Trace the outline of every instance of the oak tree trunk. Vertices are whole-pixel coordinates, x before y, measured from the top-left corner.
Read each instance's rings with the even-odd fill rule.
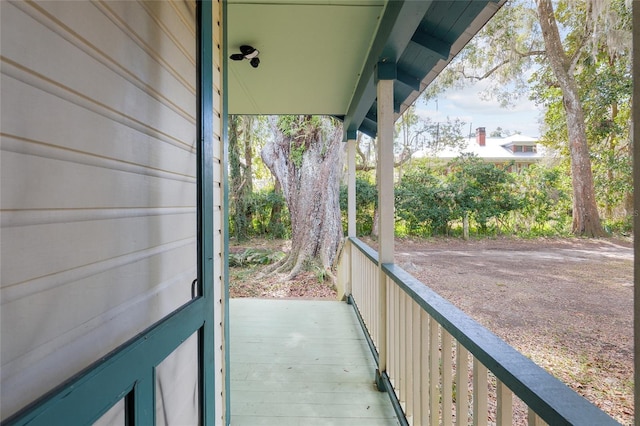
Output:
[[[233,235],[239,242],[247,239],[249,235],[251,221],[247,214],[248,210],[248,204],[247,200],[250,193],[246,183],[246,177],[251,175],[251,171],[246,169],[240,160],[240,151],[241,139],[247,134],[242,129],[242,116],[236,115],[230,115],[229,120],[229,161],[230,169],[229,173],[230,189],[230,218],[232,225]]]
[[[274,136],[264,147],[261,153],[262,159],[280,184],[290,214],[292,235],[291,249],[288,255],[274,267],[276,272],[289,272],[288,279],[294,278],[306,265],[314,263],[322,266],[330,277],[330,268],[336,255],[343,234],[339,201],[339,187],[344,158],[345,146],[342,142],[342,129],[333,119],[308,116],[300,116],[290,119],[291,127],[284,129],[280,120],[272,122]]]
[[[254,134],[255,117],[248,115],[243,117],[244,125],[244,177],[245,183],[243,192],[249,196],[253,193],[253,166],[252,162],[253,158]],[[251,203],[246,203],[245,210],[246,220],[249,228],[252,228],[253,218],[253,213]]]
[[[537,0],[539,19],[545,43],[546,51],[552,69],[561,89],[563,96],[563,103],[566,115],[573,186],[573,234],[594,237],[606,235],[601,225],[596,202],[591,165],[587,140],[584,114],[575,79],[571,73],[569,60],[563,48],[554,14],[551,0]]]

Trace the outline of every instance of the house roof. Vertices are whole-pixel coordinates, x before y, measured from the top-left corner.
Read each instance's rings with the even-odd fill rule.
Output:
[[[472,154],[482,159],[494,161],[512,161],[520,162],[525,161],[529,162],[534,161],[538,161],[549,156],[544,146],[538,143],[538,139],[523,135],[514,135],[504,138],[495,138],[487,137],[485,140],[485,146],[480,146],[475,138],[470,138],[465,149],[458,149],[448,148],[436,153],[435,157],[443,159],[452,159],[458,157],[462,154]],[[515,145],[519,145],[536,146],[536,152],[512,152],[511,147]],[[427,151],[420,151],[413,156],[418,157],[435,156]]]
[[[375,137],[377,116],[374,76],[376,64],[380,62],[395,63],[394,106],[398,116],[407,108],[490,18],[506,0],[420,0],[227,0],[226,5],[226,33],[225,57],[239,51],[240,45],[250,45],[259,50],[260,66],[254,69],[247,61],[228,61],[228,111],[232,114],[316,114],[333,115],[344,121],[347,132],[361,131]]]

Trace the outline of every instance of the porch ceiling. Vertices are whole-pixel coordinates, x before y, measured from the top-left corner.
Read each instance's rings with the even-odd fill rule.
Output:
[[[380,61],[397,63],[397,74],[394,95],[395,110],[398,115],[406,109],[506,0],[459,0],[453,1],[403,0],[229,0],[227,4],[227,55],[234,53],[245,43],[259,49],[260,66],[254,69],[247,61],[228,61],[228,106],[230,114],[317,114],[334,115],[343,120],[347,131],[360,130],[372,136],[376,133],[377,112],[374,79],[375,65]]]

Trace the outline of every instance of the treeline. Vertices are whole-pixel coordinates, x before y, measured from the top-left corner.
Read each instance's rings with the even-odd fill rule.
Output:
[[[415,162],[406,169],[395,190],[396,234],[402,236],[462,236],[467,226],[468,233],[480,235],[515,234],[523,236],[544,235],[563,235],[571,233],[571,213],[570,182],[567,175],[558,167],[550,168],[538,165],[533,165],[525,169],[519,174],[508,172],[509,165],[497,166],[471,156],[461,156],[445,166],[431,166],[425,162]],[[357,233],[363,235],[372,234],[377,198],[376,189],[369,176],[363,174],[357,177],[356,188],[361,194],[357,199]],[[346,191],[342,196],[346,201]]]
[[[463,236],[466,225],[470,235],[486,236],[497,235],[515,235],[523,237],[570,235],[572,218],[571,183],[565,166],[559,165],[551,167],[540,164],[531,165],[518,173],[508,172],[509,165],[497,166],[471,156],[462,156],[448,164],[435,166],[427,160],[415,160],[403,170],[402,176],[396,184],[395,199],[396,235],[425,237],[440,236]],[[272,238],[289,238],[291,231],[288,213],[282,196],[272,189],[253,193],[249,198],[251,223],[248,229],[249,236]],[[375,234],[374,227],[377,205],[377,192],[374,173],[359,172],[356,179],[356,225],[358,237]],[[631,224],[628,219],[604,220],[605,229],[611,233],[626,234],[631,232]],[[347,225],[347,188],[343,185],[341,189],[340,202],[345,233]],[[231,214],[232,235],[236,225]]]

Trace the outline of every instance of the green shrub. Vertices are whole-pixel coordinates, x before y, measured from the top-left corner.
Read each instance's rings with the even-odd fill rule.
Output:
[[[356,235],[360,236],[365,235],[370,235],[373,228],[373,222],[377,201],[378,194],[375,184],[371,183],[367,176],[360,173],[356,175]],[[348,198],[348,191],[346,185],[341,185],[340,190],[340,205],[342,216],[343,231],[346,232],[348,224],[347,210]]]

